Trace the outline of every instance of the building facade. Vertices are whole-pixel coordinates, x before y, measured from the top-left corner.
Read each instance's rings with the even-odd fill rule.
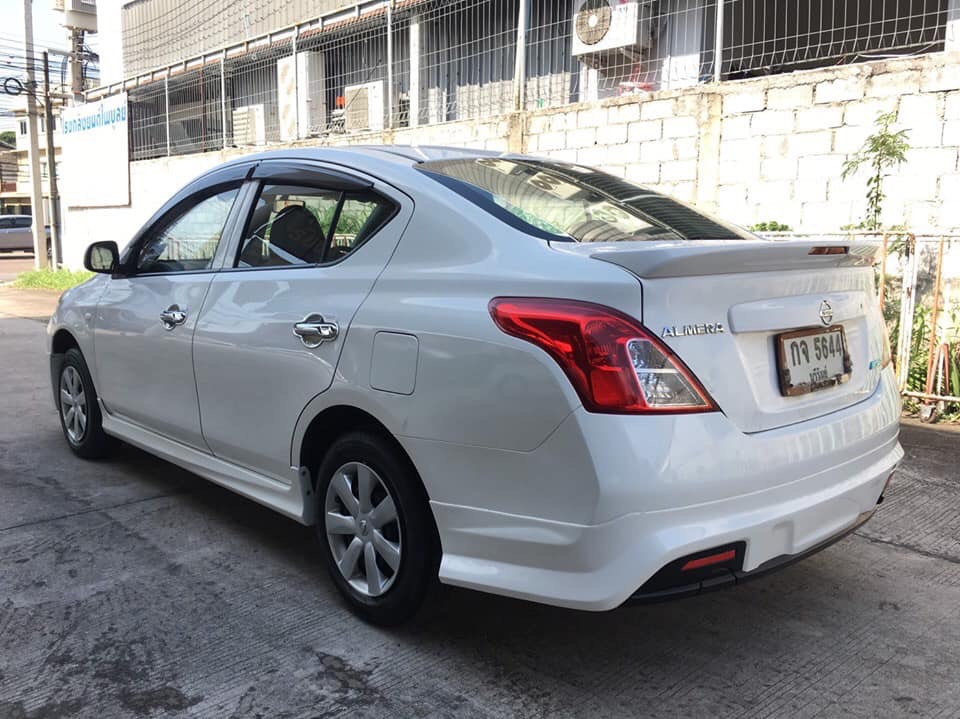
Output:
[[[0,162],[3,168],[3,181],[0,193],[0,214],[34,214],[31,199],[31,170],[29,156],[29,141],[26,109],[22,107],[15,110],[16,145],[0,153]],[[38,118],[37,127],[40,134],[40,154],[41,184],[44,201],[43,215],[46,225],[50,223],[49,201],[50,195],[50,172],[47,159],[47,150],[45,136],[45,119],[42,115]],[[53,135],[56,161],[61,157],[61,135],[55,115]]]
[[[743,225],[774,220],[807,232],[835,232],[864,218],[865,188],[862,177],[842,178],[843,162],[860,148],[881,112],[893,112],[912,145],[906,163],[890,177],[884,222],[924,230],[960,228],[954,195],[960,184],[960,57],[956,47],[957,0],[837,0],[831,3],[797,2],[786,9],[746,0],[611,0],[610,13],[595,14],[602,1],[490,0],[369,0],[231,45],[215,47],[89,93],[89,101],[125,91],[129,142],[129,203],[122,206],[68,208],[66,238],[76,245],[75,260],[105,221],[131,235],[159,204],[164,194],[221,160],[266,147],[368,143],[446,144],[541,155],[595,166],[677,196]]]
[[[222,47],[253,39],[348,5],[350,0],[273,0],[266,2],[255,0],[132,0],[122,4],[121,17],[124,69],[128,75],[136,75],[160,67],[177,64],[183,60]]]

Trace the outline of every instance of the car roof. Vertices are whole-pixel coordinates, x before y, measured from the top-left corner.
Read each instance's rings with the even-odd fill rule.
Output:
[[[275,160],[279,159],[328,161],[339,162],[356,162],[358,167],[385,162],[410,166],[435,160],[454,159],[498,156],[502,153],[476,149],[450,147],[435,145],[353,145],[349,146],[302,147],[262,152],[235,158],[220,167],[260,160]]]

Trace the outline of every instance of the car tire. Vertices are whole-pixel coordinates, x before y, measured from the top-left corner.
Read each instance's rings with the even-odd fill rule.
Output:
[[[392,440],[367,430],[347,433],[334,441],[318,469],[316,498],[317,520],[317,537],[331,577],[352,611],[369,622],[384,626],[394,626],[406,622],[417,613],[431,588],[436,584],[440,551],[435,527],[425,492],[413,466]]]
[[[59,371],[56,395],[58,412],[62,429],[69,446],[76,455],[86,459],[99,459],[108,455],[113,445],[113,440],[102,430],[102,418],[93,381],[81,352],[75,348],[67,349]]]

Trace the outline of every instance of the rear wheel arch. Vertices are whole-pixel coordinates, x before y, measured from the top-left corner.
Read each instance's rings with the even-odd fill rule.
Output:
[[[317,483],[316,470],[322,462],[329,449],[338,438],[347,434],[359,431],[366,431],[376,434],[395,447],[412,470],[417,479],[424,501],[429,502],[429,496],[415,465],[406,450],[386,426],[373,415],[366,411],[350,405],[341,404],[326,408],[313,418],[304,433],[299,452],[299,462],[301,467],[306,467],[311,471],[313,488]]]

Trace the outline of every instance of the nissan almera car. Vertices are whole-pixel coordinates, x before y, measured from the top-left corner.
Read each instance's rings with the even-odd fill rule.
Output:
[[[54,395],[66,441],[80,458],[104,457],[116,439],[131,443],[316,529],[320,552],[348,605],[370,621],[391,624],[410,618],[434,581],[583,610],[608,610],[627,602],[693,594],[755,576],[822,548],[870,517],[903,453],[898,441],[900,403],[873,277],[874,245],[858,242],[764,240],[658,193],[590,168],[530,157],[438,148],[293,149],[236,159],[205,174],[166,202],[134,237],[95,242],[84,259],[95,278],[65,293],[48,327]]]

